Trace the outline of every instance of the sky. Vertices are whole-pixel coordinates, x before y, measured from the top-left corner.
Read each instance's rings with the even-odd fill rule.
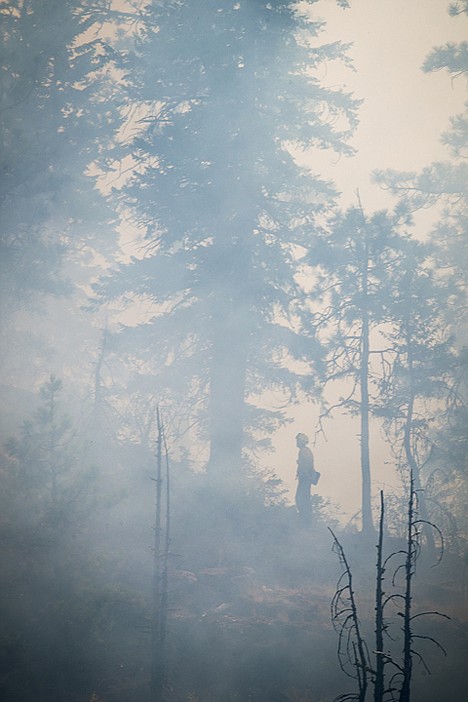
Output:
[[[353,43],[350,53],[356,72],[332,65],[323,70],[322,78],[333,85],[342,86],[364,100],[360,110],[360,124],[351,143],[357,152],[354,158],[325,158],[320,165],[305,155],[304,163],[321,171],[336,183],[344,206],[356,204],[356,188],[366,212],[392,207],[392,198],[370,181],[373,169],[417,171],[430,163],[447,157],[446,148],[441,144],[440,136],[448,128],[450,116],[461,112],[468,97],[468,87],[463,77],[451,80],[446,71],[426,74],[420,68],[433,47],[468,39],[466,16],[449,17],[446,0],[351,0],[349,9],[343,10],[332,0],[320,0],[312,7],[312,14],[328,20],[323,39]],[[313,450],[316,468],[323,474],[315,491],[336,505],[347,520],[360,510],[359,421],[338,417],[325,425],[327,437],[319,436]],[[269,463],[290,489],[289,498],[293,499],[295,487],[296,455],[295,434],[303,431],[313,439],[318,413],[317,408],[311,404],[303,404],[289,410],[294,422],[278,432],[275,441],[276,453],[270,457]],[[371,438],[371,459],[374,478],[373,492],[398,486],[399,480],[378,429],[374,423]],[[430,227],[433,213],[426,211],[418,223],[418,227]]]
[[[400,170],[418,170],[431,161],[446,158],[445,148],[440,142],[440,135],[447,127],[450,116],[462,111],[464,103],[468,98],[467,87],[462,76],[452,82],[446,72],[425,74],[421,69],[424,60],[433,47],[442,45],[449,41],[461,41],[468,38],[466,17],[451,18],[447,13],[448,2],[443,0],[351,0],[349,9],[343,10],[332,0],[320,0],[311,11],[327,20],[325,39],[353,44],[350,53],[355,65],[355,73],[338,66],[328,66],[323,77],[353,92],[364,101],[360,111],[360,124],[351,143],[357,152],[355,158],[330,159],[327,170],[342,192],[346,202],[353,202],[354,192],[359,187],[365,208],[377,209],[389,205],[388,197],[376,186],[370,183],[370,175],[373,169],[394,168]]]

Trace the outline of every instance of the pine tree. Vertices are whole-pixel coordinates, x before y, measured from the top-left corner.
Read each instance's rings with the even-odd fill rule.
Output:
[[[0,39],[2,46],[2,61],[0,110],[1,166],[0,214],[2,222],[0,241],[1,308],[0,317],[4,326],[16,311],[27,306],[37,308],[44,296],[70,292],[71,286],[63,269],[64,256],[76,255],[100,233],[100,247],[103,252],[109,244],[108,212],[88,169],[106,143],[105,133],[114,117],[110,105],[104,106],[110,87],[105,88],[104,75],[114,55],[107,44],[97,35],[97,27],[107,19],[108,0],[98,0],[92,3],[74,0],[14,0],[0,7]]]
[[[394,270],[395,287],[391,298],[389,325],[385,332],[388,348],[388,358],[384,373],[379,384],[381,403],[379,412],[384,418],[384,426],[399,467],[411,470],[418,496],[422,518],[427,521],[430,517],[424,491],[423,468],[432,453],[435,430],[445,422],[455,400],[456,371],[458,363],[455,339],[445,318],[445,311],[450,300],[455,298],[456,287],[448,285],[446,281],[440,280],[431,245],[409,240]],[[434,553],[434,543],[431,529],[426,529],[426,537],[430,550]]]
[[[444,161],[440,161],[429,164],[419,172],[378,171],[375,175],[376,180],[398,198],[401,206],[414,211],[422,208],[435,207],[438,219],[431,234],[432,241],[437,248],[438,266],[445,277],[458,280],[460,288],[466,284],[466,271],[468,270],[467,235],[468,220],[466,215],[468,172],[466,157],[468,126],[468,115],[467,110],[451,118],[449,128],[441,137],[442,143],[447,146],[449,158]],[[468,73],[468,42],[464,41],[434,48],[424,61],[422,68],[425,73],[446,71],[452,81],[466,80]],[[465,337],[464,328],[466,321],[466,306],[453,300],[447,309],[447,318],[461,336]],[[468,8],[465,1],[449,3],[449,12],[459,22],[466,21]]]
[[[315,284],[310,292],[304,311],[304,325],[309,327],[309,335],[322,344],[322,359],[319,368],[319,377],[324,387],[331,386],[332,392],[340,391],[339,399],[331,404],[325,404],[322,420],[338,409],[359,416],[362,501],[362,531],[371,535],[374,530],[371,505],[372,481],[370,446],[370,421],[378,396],[378,380],[381,376],[382,368],[386,367],[388,351],[382,337],[382,329],[391,316],[389,302],[396,283],[393,273],[407,235],[403,233],[400,216],[381,211],[367,217],[360,206],[334,217],[311,248],[309,262],[315,265]]]
[[[141,15],[135,52],[128,60],[126,79],[132,117],[119,152],[131,159],[132,173],[117,193],[120,209],[145,233],[141,252],[103,285],[101,296],[143,301],[150,312],[137,328],[127,329],[122,338],[146,363],[151,372],[162,375],[161,385],[181,394],[185,407],[191,404],[190,396],[198,398],[195,418],[200,424],[199,436],[210,438],[209,465],[215,473],[236,474],[249,431],[279,417],[256,409],[253,398],[268,387],[286,388],[293,392],[298,379],[284,361],[290,354],[306,359],[293,319],[293,302],[302,294],[295,276],[298,247],[307,245],[314,227],[333,199],[333,187],[318,176],[298,167],[292,151],[313,146],[349,154],[345,141],[355,124],[356,101],[341,91],[321,85],[313,72],[322,62],[345,58],[341,44],[320,45],[317,36],[323,25],[299,15],[292,2],[244,1],[228,5],[212,0],[203,3],[187,1],[148,4]]]
[[[376,173],[376,180],[399,199],[399,207],[413,211],[434,206],[437,218],[429,237],[431,248],[418,261],[425,261],[426,269],[414,261],[414,252],[403,260],[408,290],[400,296],[399,308],[406,304],[406,334],[400,325],[398,347],[405,350],[406,364],[398,351],[395,358],[396,382],[402,391],[406,384],[405,410],[401,416],[406,417],[406,452],[410,463],[419,451],[420,461],[413,465],[415,483],[419,488],[421,463],[428,462],[428,468],[438,467],[444,471],[447,479],[459,457],[447,453],[447,446],[463,446],[464,431],[456,430],[457,440],[453,441],[451,429],[466,412],[466,383],[462,381],[466,341],[466,311],[467,231],[466,200],[468,172],[465,160],[468,118],[466,111],[451,118],[449,128],[441,137],[448,150],[449,159],[428,164],[419,172],[384,171]],[[426,58],[422,67],[425,72],[446,71],[452,80],[461,80],[468,75],[468,43],[463,41],[434,48]],[[466,21],[468,6],[465,1],[451,2],[447,11],[459,22]],[[455,480],[457,494],[466,493],[466,485]],[[395,405],[394,419],[399,414]],[[448,512],[453,511],[448,499]],[[421,408],[424,401],[427,409]]]
[[[95,626],[91,621],[93,612],[96,535],[90,536],[87,525],[97,506],[97,471],[87,461],[86,449],[69,417],[63,412],[61,399],[62,382],[53,375],[41,389],[39,407],[23,424],[19,437],[11,437],[6,444],[2,470],[2,512],[1,535],[4,559],[0,588],[2,595],[2,619],[4,626],[0,640],[2,659],[1,691],[3,696],[20,700],[44,698],[62,700],[87,686],[79,672],[81,666],[89,666]]]

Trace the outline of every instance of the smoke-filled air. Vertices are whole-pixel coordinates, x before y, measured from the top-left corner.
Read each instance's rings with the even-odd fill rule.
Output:
[[[468,0],[0,0],[0,323],[0,699],[10,702],[463,702],[468,688],[468,342],[467,312]]]

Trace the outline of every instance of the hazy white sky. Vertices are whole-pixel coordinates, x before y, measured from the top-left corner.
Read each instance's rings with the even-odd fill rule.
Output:
[[[421,69],[424,59],[434,46],[440,46],[449,41],[460,41],[468,39],[468,23],[465,16],[451,17],[447,13],[448,0],[351,0],[350,9],[344,10],[337,7],[335,0],[319,0],[313,9],[314,14],[327,19],[326,40],[354,43],[351,52],[354,61],[356,73],[332,65],[323,71],[323,79],[342,86],[364,100],[360,113],[360,124],[352,143],[357,152],[355,159],[328,160],[327,172],[344,194],[346,203],[352,202],[355,189],[359,187],[366,209],[375,209],[389,204],[388,198],[375,186],[369,184],[369,175],[373,169],[392,168],[403,170],[417,170],[432,161],[445,158],[446,152],[440,141],[440,135],[447,128],[449,116],[461,112],[468,97],[466,81],[462,76],[452,82],[446,71],[426,75]]]
[[[310,163],[336,182],[343,194],[343,205],[355,204],[355,191],[358,187],[366,211],[393,206],[389,196],[370,182],[370,174],[375,169],[418,170],[433,161],[445,159],[448,155],[440,140],[441,133],[448,128],[449,117],[462,111],[468,96],[468,87],[463,76],[452,81],[446,71],[426,74],[420,70],[424,60],[433,47],[468,39],[468,23],[465,15],[453,18],[447,14],[448,0],[351,0],[351,8],[345,11],[336,6],[335,0],[320,0],[313,7],[314,16],[322,16],[328,23],[324,39],[354,43],[351,53],[354,60],[356,73],[330,65],[322,71],[322,78],[331,85],[342,85],[364,101],[360,114],[360,125],[352,143],[358,154],[352,159],[330,157],[319,165]],[[323,474],[316,492],[339,504],[348,516],[358,512],[360,506],[359,425],[357,420],[339,418],[326,424],[328,443],[321,437],[313,448],[317,469]],[[299,430],[312,437],[317,415],[316,409],[310,405],[291,409],[295,422],[279,432],[276,441],[277,452],[270,463],[294,493],[296,451],[294,437]],[[375,491],[398,482],[383,441],[379,438],[378,427],[374,425],[371,449]]]

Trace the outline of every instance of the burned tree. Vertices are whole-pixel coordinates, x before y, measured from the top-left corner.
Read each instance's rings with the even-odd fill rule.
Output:
[[[168,563],[170,544],[170,474],[168,450],[159,408],[157,408],[157,437],[156,456],[157,474],[155,479],[156,489],[154,539],[151,629],[151,667],[150,696],[151,702],[158,702],[162,699],[166,673],[166,644],[168,601]],[[165,496],[163,496],[163,449],[165,456],[165,471],[166,485]]]
[[[329,226],[310,248],[309,263],[316,268],[315,284],[309,296],[314,308],[309,324],[314,336],[321,341],[324,356],[320,369],[320,380],[324,387],[336,387],[341,392],[340,384],[346,381],[346,393],[330,406],[325,406],[320,422],[338,410],[359,418],[361,479],[362,530],[365,535],[374,537],[375,531],[372,513],[372,479],[370,445],[370,419],[380,405],[380,387],[382,370],[388,363],[387,343],[382,344],[382,327],[389,321],[388,301],[394,293],[395,279],[393,271],[406,241],[399,216],[381,212],[365,215],[358,196],[358,207],[354,207],[330,220]]]
[[[411,473],[408,503],[407,532],[407,538],[404,563],[398,567],[394,575],[394,580],[399,570],[403,569],[404,577],[404,595],[392,595],[403,600],[403,611],[398,613],[403,619],[403,640],[402,663],[396,676],[401,676],[402,680],[398,702],[410,702],[411,683],[413,672],[413,660],[415,656],[425,668],[429,670],[423,657],[413,646],[416,639],[432,641],[446,656],[445,649],[432,637],[415,634],[413,628],[413,620],[421,616],[432,615],[448,618],[447,615],[435,611],[412,614],[413,598],[412,589],[417,560],[420,553],[420,544],[423,530],[434,529],[439,535],[441,539],[441,549],[439,562],[443,552],[443,541],[441,532],[436,525],[424,519],[418,519],[418,499],[419,491],[415,491],[415,482],[413,474]]]
[[[338,657],[340,666],[344,673],[357,681],[359,692],[341,695],[335,701],[344,702],[348,700],[356,700],[365,702],[369,680],[370,665],[368,648],[362,634],[353,584],[353,576],[343,548],[332,530],[330,530],[334,540],[333,547],[343,568],[343,572],[339,579],[336,591],[331,604],[331,616],[333,625],[339,636],[338,645]]]
[[[332,622],[338,633],[338,658],[341,669],[350,677],[357,681],[358,692],[345,693],[336,698],[336,702],[365,701],[371,683],[374,689],[373,702],[382,702],[387,698],[401,702],[410,702],[413,665],[415,657],[429,673],[425,658],[414,648],[415,640],[425,640],[434,643],[445,656],[445,650],[437,640],[430,636],[415,633],[413,624],[415,619],[429,615],[450,618],[436,611],[413,612],[413,584],[422,535],[427,528],[434,529],[441,539],[441,555],[443,547],[442,535],[437,526],[418,516],[418,494],[411,474],[408,502],[406,548],[392,552],[385,560],[383,545],[385,507],[383,493],[379,493],[381,504],[377,550],[374,633],[375,639],[374,661],[370,657],[369,648],[362,633],[351,569],[343,548],[334,533],[330,530],[334,540],[333,546],[343,568],[331,606]],[[391,602],[399,606],[395,616],[403,618],[402,633],[402,647],[400,659],[390,651],[385,650],[385,636],[391,623],[386,616],[386,608]],[[391,560],[402,556],[402,562],[395,567],[391,584],[397,589],[396,579],[403,573],[403,593],[395,591],[387,596],[384,590],[385,573]],[[388,664],[397,669],[386,686],[385,680],[385,668]]]
[[[383,699],[384,691],[384,668],[385,664],[384,649],[384,634],[386,627],[384,616],[384,592],[383,588],[385,569],[385,563],[383,559],[383,547],[384,521],[385,509],[383,491],[380,491],[380,513],[377,552],[376,575],[375,625],[375,661],[374,702],[379,702]]]

